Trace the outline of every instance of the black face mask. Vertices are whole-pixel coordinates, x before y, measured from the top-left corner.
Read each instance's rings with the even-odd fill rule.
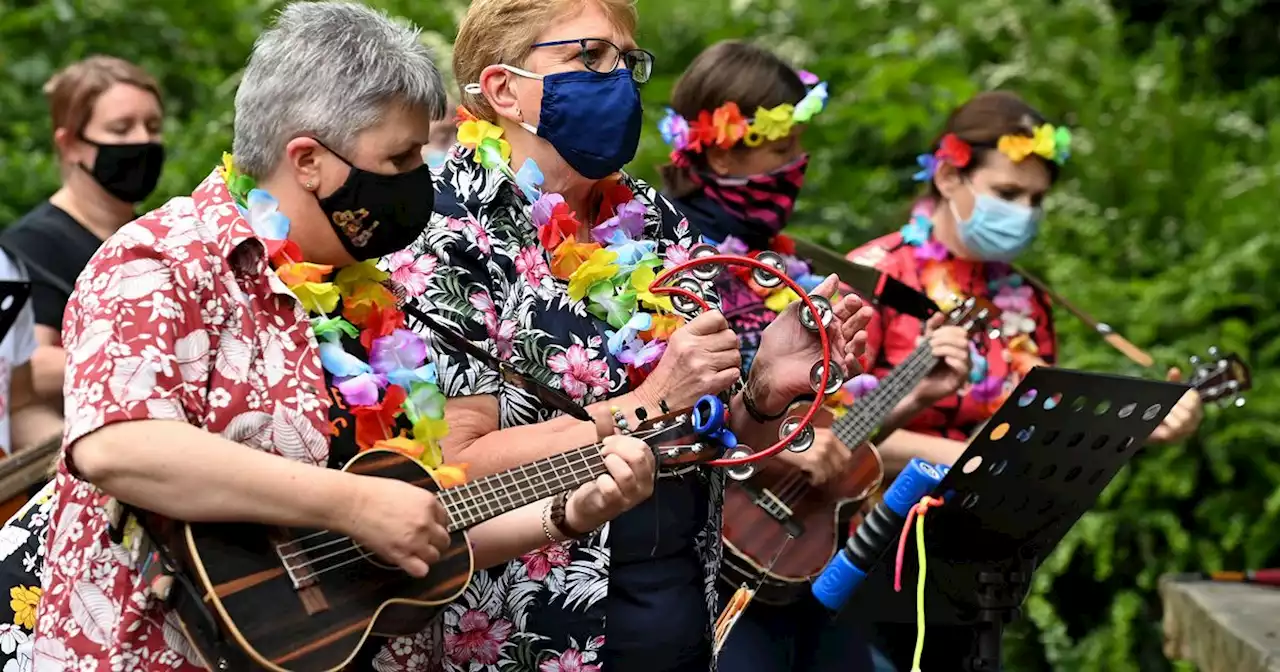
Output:
[[[160,177],[165,158],[164,147],[158,143],[126,144],[100,144],[80,136],[83,141],[97,147],[97,155],[92,169],[80,163],[81,168],[91,175],[106,192],[123,202],[136,203],[143,201],[154,191]]]
[[[345,249],[358,261],[379,258],[407,248],[423,233],[432,218],[435,192],[429,165],[425,164],[405,173],[386,175],[361,170],[339,154],[328,150],[350,167],[350,173],[344,184],[327,197],[318,198],[319,205],[329,219]]]

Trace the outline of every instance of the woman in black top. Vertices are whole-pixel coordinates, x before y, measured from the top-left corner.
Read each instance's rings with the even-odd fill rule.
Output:
[[[161,141],[162,106],[156,81],[137,65],[114,57],[94,56],[66,67],[45,84],[54,130],[53,139],[60,158],[61,189],[9,227],[0,238],[0,246],[25,267],[31,279],[38,347],[31,361],[36,394],[60,412],[65,358],[61,336],[62,315],[76,279],[103,240],[135,217],[135,206],[155,189],[165,156]]]

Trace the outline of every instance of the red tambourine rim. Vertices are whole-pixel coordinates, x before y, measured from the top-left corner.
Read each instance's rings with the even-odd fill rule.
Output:
[[[777,277],[798,296],[817,324],[822,325],[821,313],[809,297],[807,292],[784,273],[754,258],[725,255],[712,255],[693,259],[666,269],[653,280],[650,292],[661,295],[679,295],[695,302],[704,310],[710,310],[710,306],[699,296],[685,289],[663,285],[677,276],[698,267],[707,265],[746,266],[756,270],[762,270]],[[753,463],[776,455],[786,448],[811,423],[813,418],[821,407],[826,395],[825,391],[832,362],[827,328],[817,329],[821,346],[823,366],[820,383],[808,410],[791,433],[769,448],[740,458],[724,458],[708,461],[707,465],[721,467],[734,467]]]

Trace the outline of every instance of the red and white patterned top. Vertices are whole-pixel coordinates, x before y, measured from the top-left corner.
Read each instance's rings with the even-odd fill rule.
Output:
[[[181,420],[245,445],[296,460],[324,466],[329,452],[329,405],[317,345],[304,308],[270,268],[264,250],[215,171],[187,198],[178,198],[121,229],[104,244],[81,275],[64,317],[63,330],[68,359],[65,381],[66,419],[64,447],[111,423],[145,419]],[[34,655],[35,670],[115,671],[204,670],[178,628],[175,617],[145,591],[123,548],[109,539],[104,492],[68,473],[65,451],[57,474],[57,501],[46,546]],[[427,658],[427,635],[397,641],[380,656],[383,662]]]

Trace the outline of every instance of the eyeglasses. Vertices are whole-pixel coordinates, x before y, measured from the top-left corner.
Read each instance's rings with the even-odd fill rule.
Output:
[[[580,47],[579,57],[589,71],[605,74],[614,72],[621,63],[630,73],[634,82],[642,84],[650,79],[653,69],[654,57],[651,52],[641,49],[633,49],[625,51],[608,41],[600,38],[575,39],[552,41],[534,44],[532,48],[549,47],[576,44]]]
[[[510,364],[495,357],[472,343],[461,335],[439,323],[411,303],[404,303],[401,307],[404,312],[422,323],[454,350],[458,351],[499,373],[503,381],[532,395],[544,406],[564,413],[577,419],[587,422],[594,422],[594,418],[584,408],[563,392],[550,387],[523,373]]]

